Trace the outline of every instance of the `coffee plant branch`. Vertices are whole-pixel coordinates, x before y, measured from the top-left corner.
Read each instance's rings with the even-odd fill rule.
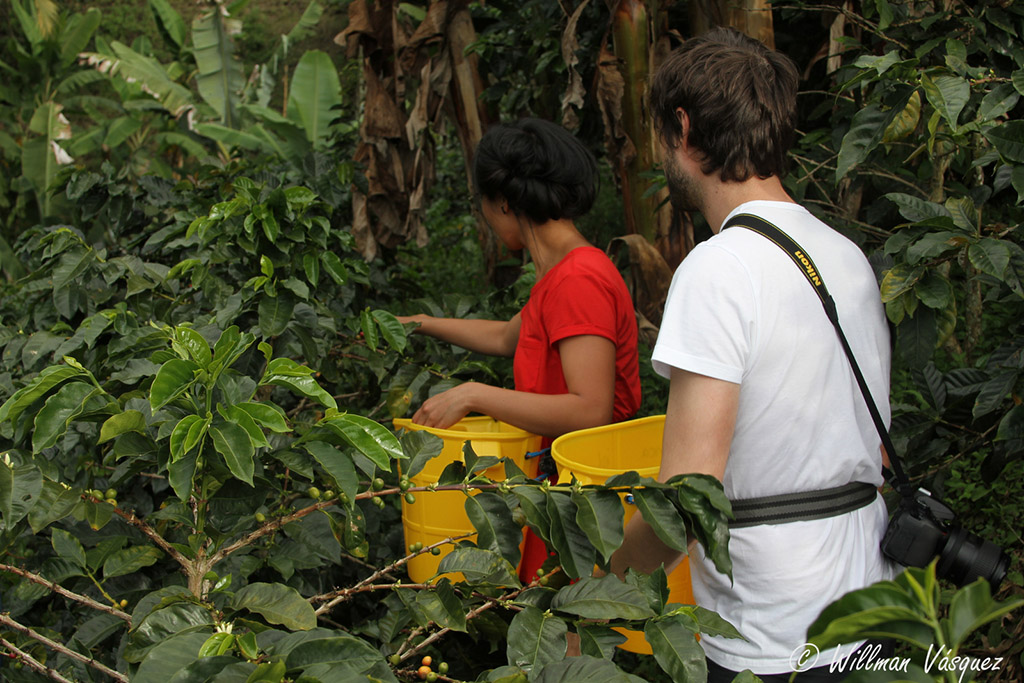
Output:
[[[58,584],[41,576],[17,567],[5,564],[0,564],[0,571],[8,572],[22,577],[45,587],[51,591],[71,600],[78,602],[99,611],[105,612],[125,621],[131,626],[131,616],[120,610],[98,602],[86,596],[75,593],[64,588]]]
[[[97,661],[72,650],[42,635],[10,618],[6,613],[1,613],[0,618],[0,624],[22,633],[50,648],[74,660],[94,668],[115,680],[127,683],[130,679]]]
[[[23,664],[43,675],[53,680],[65,683],[75,683],[57,672],[41,663],[25,652],[4,638],[0,636],[0,646],[9,652],[8,657],[18,660]]]

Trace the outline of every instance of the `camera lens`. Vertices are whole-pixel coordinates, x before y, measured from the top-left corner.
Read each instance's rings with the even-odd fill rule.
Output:
[[[989,581],[993,591],[997,590],[1008,570],[1009,558],[998,546],[971,533],[959,526],[954,526],[950,531],[941,553],[936,570],[938,576],[949,579],[958,586],[964,586],[980,577]]]

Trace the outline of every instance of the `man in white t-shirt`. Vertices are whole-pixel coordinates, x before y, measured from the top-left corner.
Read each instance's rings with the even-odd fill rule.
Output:
[[[660,478],[697,471],[719,477],[730,500],[823,490],[856,482],[882,484],[880,439],[838,339],[811,285],[785,252],[764,237],[741,227],[722,228],[729,218],[740,213],[754,214],[783,230],[811,256],[837,304],[839,318],[884,420],[888,421],[889,335],[875,277],[861,250],[793,201],[781,184],[796,122],[797,72],[790,59],[735,31],[719,29],[688,41],[665,60],[651,83],[651,107],[662,143],[663,163],[675,209],[701,211],[716,235],[692,250],[675,273],[653,358],[654,368],[671,379]],[[868,489],[866,503],[855,510],[820,519],[734,528],[729,546],[734,580],[720,574],[699,550],[690,556],[696,602],[731,621],[748,640],[703,637],[711,681],[731,681],[735,673],[748,669],[767,680],[788,680],[806,641],[806,630],[824,608],[847,592],[893,576],[878,547],[887,522],[885,503]],[[663,564],[670,569],[679,559],[637,515],[611,565],[620,576],[628,566],[648,572]],[[796,681],[840,680],[843,674],[829,675],[830,651],[817,660],[819,668],[798,675]]]

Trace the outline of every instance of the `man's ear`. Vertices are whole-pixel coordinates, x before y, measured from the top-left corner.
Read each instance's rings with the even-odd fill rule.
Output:
[[[680,123],[681,130],[680,137],[680,141],[682,144],[686,144],[687,138],[690,131],[690,121],[687,113],[683,108],[679,107],[674,111]]]

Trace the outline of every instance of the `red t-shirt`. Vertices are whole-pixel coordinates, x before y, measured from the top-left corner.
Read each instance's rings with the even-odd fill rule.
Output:
[[[622,277],[609,258],[599,249],[589,246],[573,249],[535,284],[528,301],[521,311],[521,325],[514,360],[515,390],[543,394],[568,394],[557,343],[565,338],[582,335],[597,335],[612,340],[616,348],[613,420],[620,421],[632,417],[640,407],[641,394],[637,345],[638,332],[632,301]]]

